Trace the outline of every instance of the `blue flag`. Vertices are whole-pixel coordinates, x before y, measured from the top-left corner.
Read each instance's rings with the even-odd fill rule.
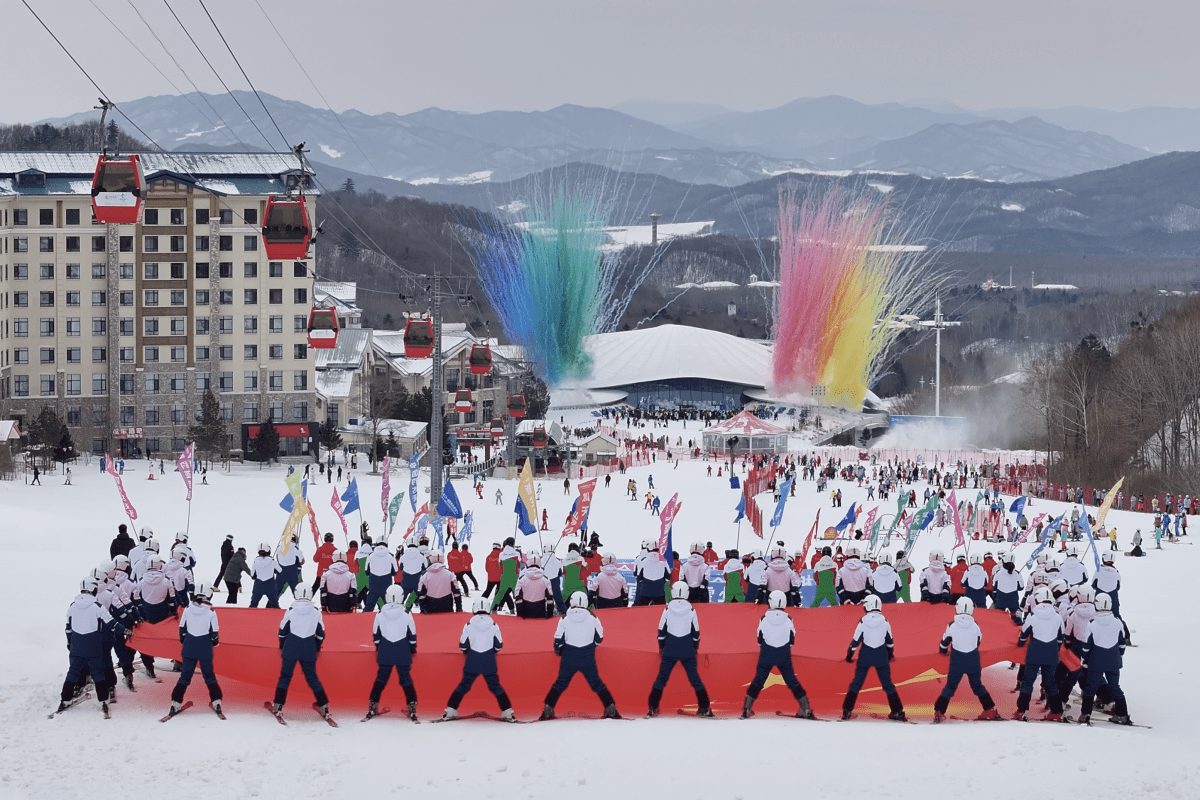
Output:
[[[738,504],[735,508],[737,515],[733,523],[738,523],[744,518],[746,505],[745,500],[745,496],[743,493],[739,498]]]
[[[431,521],[437,535],[436,546],[439,550],[444,549],[444,539],[443,535],[444,521],[444,517],[439,516]]]
[[[1061,515],[1046,526],[1043,532],[1041,541],[1037,548],[1032,552],[1029,559],[1024,568],[1026,570],[1030,569],[1035,562],[1038,556],[1049,544],[1055,531],[1058,530],[1062,523],[1065,515]]]
[[[462,518],[463,514],[461,503],[451,482],[447,482],[444,486],[440,497],[437,504],[437,511],[440,516],[447,517]]]
[[[1095,564],[1095,569],[1099,571],[1100,565],[1100,561],[1097,548],[1093,536],[1089,521],[1086,513],[1081,515],[1079,522],[1091,545],[1091,549]]]
[[[351,478],[346,490],[341,496],[343,506],[342,515],[348,515],[360,509],[359,496],[355,477]]]
[[[289,492],[280,502],[280,507],[290,514],[294,507],[294,500],[291,494]],[[307,501],[307,480],[303,480],[301,484],[302,490],[302,497]]]
[[[518,496],[514,510],[518,518],[518,528],[526,535],[530,535],[536,533],[537,529],[536,525],[529,520],[527,511],[524,503]]]
[[[473,512],[466,512],[462,529],[459,534],[459,538],[460,544],[464,545],[469,544],[473,531]]]
[[[414,453],[410,458],[408,464],[410,472],[409,497],[413,512],[415,512],[417,507],[417,485],[419,470],[420,454]]]
[[[1019,518],[1022,515],[1027,502],[1027,497],[1022,496],[1013,501],[1008,510]]]
[[[662,554],[667,564],[668,570],[673,570],[674,566],[673,535],[673,526],[668,529],[665,553]]]
[[[770,523],[773,528],[778,526],[781,522],[784,510],[793,478],[790,478],[779,486],[780,494],[780,498]]]
[[[853,525],[856,520],[857,516],[854,503],[853,502],[845,517],[834,528],[840,533],[847,527]]]

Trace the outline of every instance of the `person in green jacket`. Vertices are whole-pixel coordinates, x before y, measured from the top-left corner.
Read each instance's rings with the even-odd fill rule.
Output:
[[[822,556],[813,569],[817,584],[817,589],[810,608],[820,607],[823,602],[828,601],[831,606],[839,606],[835,585],[837,570],[837,566],[832,557],[832,549],[827,546],[822,549]]]
[[[504,547],[499,556],[499,562],[502,572],[498,588],[491,606],[491,611],[495,612],[502,603],[507,603],[512,611],[516,612],[513,597],[518,578],[520,559],[519,554],[515,547],[515,537],[509,537],[504,540]]]
[[[562,591],[564,604],[569,606],[571,595],[580,592],[586,595],[587,591],[586,581],[583,577],[584,564],[577,544],[571,543],[564,557],[563,564],[563,582]]]
[[[894,567],[900,578],[900,584],[897,595],[897,600],[907,603],[911,603],[910,590],[910,585],[912,576],[915,570],[906,557],[905,551],[899,550],[896,555],[896,559]]]
[[[743,572],[744,566],[736,549],[726,550],[726,560],[723,566],[723,570],[726,583],[724,595],[724,603],[738,603],[745,602],[745,598],[742,583]]]
[[[365,602],[367,593],[368,577],[366,566],[366,562],[372,551],[372,545],[371,538],[364,533],[362,545],[355,550],[355,560],[357,565],[355,573],[356,583],[356,598],[355,605]]]

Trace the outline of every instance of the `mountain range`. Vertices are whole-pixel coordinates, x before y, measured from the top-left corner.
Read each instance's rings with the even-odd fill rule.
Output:
[[[936,109],[898,103],[868,105],[843,97],[802,98],[773,109],[749,112],[731,111],[712,104],[631,101],[613,109],[567,105],[536,112],[499,111],[471,114],[432,108],[406,114],[367,114],[351,109],[340,114],[264,94],[262,99],[289,142],[307,142],[312,160],[354,172],[413,183],[463,184],[511,180],[574,160],[626,171],[638,171],[687,183],[745,184],[787,171],[812,170],[905,172],[928,177],[977,177],[1008,182],[1053,179],[1139,160],[1161,145],[1200,147],[1200,133],[1189,133],[1189,120],[1200,122],[1200,111],[1166,109],[1114,112],[1074,108],[1022,114],[1016,109],[974,113],[945,103],[927,102]],[[165,149],[283,149],[286,145],[252,93],[236,91],[229,95],[154,96],[122,103],[121,109]],[[90,111],[47,122],[76,122],[94,117]],[[1114,129],[1128,135],[1129,142],[1111,134]],[[1092,129],[1071,126],[1095,123]]]

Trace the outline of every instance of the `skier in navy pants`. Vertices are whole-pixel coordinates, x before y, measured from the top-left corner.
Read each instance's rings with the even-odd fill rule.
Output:
[[[1059,647],[1064,637],[1064,623],[1059,611],[1055,608],[1053,595],[1049,587],[1039,586],[1034,593],[1035,607],[1025,620],[1017,643],[1020,648],[1030,642],[1014,720],[1027,720],[1034,681],[1040,671],[1050,713],[1044,719],[1051,721],[1062,721],[1062,702],[1055,679],[1055,673],[1059,664]]]
[[[970,597],[962,597],[956,603],[956,618],[948,626],[939,645],[941,655],[950,655],[950,664],[945,686],[934,705],[934,723],[941,723],[945,718],[945,712],[962,678],[966,675],[972,690],[980,700],[983,710],[978,719],[983,720],[1000,719],[993,700],[981,681],[981,665],[978,648],[982,638],[982,632],[973,618],[975,604]]]
[[[890,712],[889,719],[903,721],[907,719],[900,699],[890,676],[890,661],[895,655],[890,625],[881,612],[882,603],[877,595],[869,595],[863,601],[864,615],[857,626],[846,656],[847,663],[853,663],[855,651],[861,644],[855,673],[843,703],[842,719],[850,719],[859,693],[871,668],[875,669],[889,703]]]
[[[516,722],[510,701],[499,680],[496,655],[503,645],[503,639],[499,628],[489,614],[489,604],[486,598],[480,597],[473,600],[473,616],[464,627],[459,644],[460,650],[466,655],[462,679],[450,696],[442,720],[450,720],[458,718],[458,706],[477,678],[483,677],[489,689],[495,697],[501,709],[501,718],[507,722]]]
[[[697,697],[697,716],[713,717],[707,691],[698,673],[696,656],[700,637],[698,618],[693,607],[687,599],[689,588],[685,581],[678,581],[671,588],[673,598],[664,610],[660,619],[657,636],[662,662],[648,699],[649,716],[653,717],[659,714],[659,704],[665,687],[676,664],[681,664]]]
[[[325,633],[321,612],[313,603],[311,587],[301,585],[296,588],[297,596],[282,618],[278,635],[282,661],[281,671],[274,698],[272,710],[277,716],[282,710],[295,669],[298,662],[310,688],[313,692],[318,709],[323,716],[328,716],[328,698],[316,673],[316,661],[322,645]]]
[[[63,684],[58,711],[64,711],[73,697],[77,683],[86,669],[92,676],[103,713],[108,716],[109,689],[105,678],[103,632],[104,626],[112,626],[115,636],[124,636],[125,628],[115,621],[96,599],[97,583],[91,575],[81,581],[79,594],[69,607],[66,626],[66,632],[70,661],[69,669]]]
[[[619,718],[614,699],[599,675],[595,655],[596,648],[603,640],[603,628],[599,620],[588,609],[588,595],[581,591],[571,595],[567,612],[558,622],[554,642],[555,653],[560,657],[560,666],[557,678],[546,696],[541,720],[554,719],[554,708],[559,698],[569,685],[576,673],[582,673],[589,686],[598,696],[604,708],[604,717]]]
[[[1095,599],[1096,617],[1089,624],[1083,651],[1083,659],[1086,665],[1087,679],[1083,692],[1080,723],[1089,723],[1096,693],[1102,682],[1106,682],[1110,693],[1115,702],[1111,721],[1118,724],[1131,725],[1125,695],[1119,684],[1119,678],[1126,641],[1122,621],[1113,615],[1111,598],[1102,592]]]
[[[788,596],[782,591],[776,590],[771,592],[768,598],[770,609],[763,616],[758,626],[757,637],[760,648],[756,673],[747,690],[741,717],[745,719],[752,715],[752,706],[764,686],[772,668],[778,669],[788,689],[792,692],[800,707],[797,716],[811,719],[813,716],[805,690],[795,675],[791,650],[795,640],[795,627],[786,610]]]
[[[373,628],[373,638],[376,650],[378,669],[377,676],[370,693],[367,719],[379,714],[378,704],[393,667],[405,695],[409,718],[416,721],[417,694],[410,673],[412,658],[416,651],[417,637],[413,618],[404,605],[404,590],[396,584],[386,588],[384,599],[386,604],[376,612]]]
[[[184,610],[179,621],[179,634],[182,647],[180,676],[171,696],[171,714],[179,713],[185,693],[193,677],[196,667],[200,668],[210,696],[210,706],[220,715],[223,694],[213,670],[213,650],[219,643],[219,628],[217,616],[211,605],[213,590],[211,584],[201,582],[196,588],[191,602]]]

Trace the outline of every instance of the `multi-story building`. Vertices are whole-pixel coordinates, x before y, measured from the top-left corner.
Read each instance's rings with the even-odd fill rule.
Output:
[[[0,417],[26,422],[48,404],[55,406],[80,451],[169,456],[182,450],[208,388],[216,394],[233,446],[237,446],[240,425],[271,420],[286,425],[308,421],[316,411],[314,359],[307,346],[306,325],[313,298],[311,262],[269,261],[259,233],[267,199],[309,179],[292,154],[148,153],[141,156],[147,184],[142,222],[128,225],[95,224],[91,206],[91,185],[97,155],[88,153],[0,152]],[[309,452],[309,438],[284,439],[287,453]],[[309,219],[316,219],[315,198],[306,192]]]

